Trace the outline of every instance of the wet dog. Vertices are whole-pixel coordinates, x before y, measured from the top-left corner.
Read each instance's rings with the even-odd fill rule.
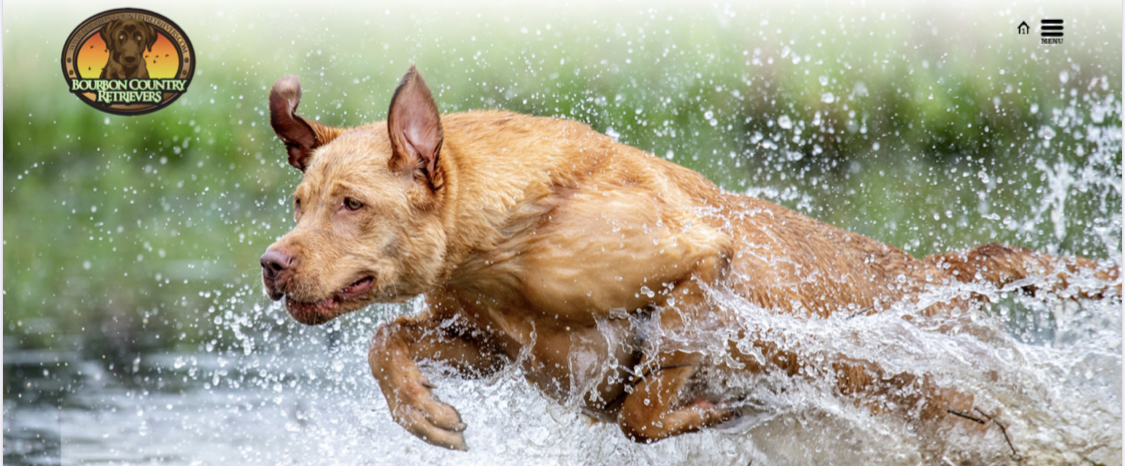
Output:
[[[819,318],[836,313],[872,314],[910,303],[932,316],[972,304],[972,298],[955,297],[923,306],[918,299],[935,288],[970,282],[989,286],[1068,287],[1074,276],[1116,281],[1119,270],[1083,259],[1063,259],[1021,248],[994,245],[918,260],[892,246],[830,226],[766,201],[725,192],[695,172],[617,142],[578,122],[498,111],[479,111],[441,115],[423,77],[412,66],[392,96],[387,121],[354,128],[329,127],[296,114],[302,91],[296,76],[279,78],[269,96],[271,124],[287,149],[289,163],[304,173],[292,197],[296,226],[261,256],[265,288],[297,321],[314,326],[373,303],[401,302],[424,294],[425,311],[380,325],[372,341],[368,360],[396,422],[430,444],[465,450],[464,425],[456,409],[438,400],[416,363],[424,360],[441,361],[467,377],[481,377],[513,363],[546,395],[577,404],[588,414],[617,425],[632,441],[650,442],[720,424],[738,415],[724,400],[692,388],[717,364],[730,371],[751,374],[779,371],[793,377],[819,377],[832,380],[840,394],[876,408],[895,407],[914,419],[951,419],[973,407],[972,397],[935,384],[924,375],[885,372],[874,362],[842,357],[816,358],[741,327],[736,313],[712,297],[716,289],[772,312]],[[1121,294],[1119,285],[1084,290],[1090,296]],[[1051,278],[1045,282],[1016,282],[1033,275]]]
[[[109,53],[109,57],[106,64],[101,73],[100,79],[114,79],[149,78],[144,52],[151,51],[158,38],[157,32],[154,26],[139,20],[127,19],[118,19],[104,25],[100,32]]]

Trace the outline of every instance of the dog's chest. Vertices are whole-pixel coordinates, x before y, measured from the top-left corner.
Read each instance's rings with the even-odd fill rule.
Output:
[[[622,311],[610,317],[593,319],[590,325],[547,318],[530,313],[522,315],[507,311],[513,308],[490,308],[475,308],[472,312],[478,317],[478,324],[503,334],[509,342],[507,348],[508,358],[518,364],[527,380],[547,395],[563,403],[580,408],[591,416],[609,420],[618,407],[614,403],[622,394],[631,370],[639,362],[641,346],[643,342],[642,332],[638,332],[638,321],[648,318],[643,315],[627,315]]]

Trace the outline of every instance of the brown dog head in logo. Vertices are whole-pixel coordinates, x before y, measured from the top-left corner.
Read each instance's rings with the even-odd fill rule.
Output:
[[[139,20],[131,19],[119,19],[105,24],[100,32],[109,54],[106,66],[103,69],[99,79],[120,79],[141,78],[145,79],[149,77],[144,54],[146,50],[150,52],[158,37],[156,28],[152,25]]]

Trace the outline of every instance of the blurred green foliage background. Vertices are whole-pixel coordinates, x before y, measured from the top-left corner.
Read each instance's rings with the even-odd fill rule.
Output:
[[[534,8],[477,4],[362,4],[333,6],[187,2],[143,5],[178,22],[194,43],[199,66],[189,91],[168,109],[137,117],[111,116],[88,107],[67,92],[58,60],[66,37],[85,18],[120,5],[85,1],[54,9],[32,2],[4,2],[4,348],[46,348],[121,356],[170,346],[189,351],[230,338],[230,323],[269,311],[282,324],[285,314],[269,307],[259,285],[258,255],[292,225],[288,196],[298,179],[268,124],[268,88],[280,75],[298,74],[305,90],[301,113],[332,125],[358,125],[384,118],[390,95],[406,67],[417,62],[444,112],[491,108],[576,119],[620,140],[699,171],[728,190],[749,193],[903,248],[917,256],[995,241],[1121,262],[1121,4],[1098,2],[1056,9],[972,3],[782,6],[660,3],[550,4]],[[1043,17],[1066,19],[1065,44],[1039,45],[1034,25]],[[1033,25],[1032,35],[1015,34],[1021,20]]]

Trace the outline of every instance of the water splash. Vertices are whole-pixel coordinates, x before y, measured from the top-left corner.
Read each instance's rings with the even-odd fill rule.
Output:
[[[876,413],[837,393],[831,380],[774,373],[750,377],[717,370],[704,374],[717,389],[736,401],[745,416],[738,422],[648,445],[632,444],[614,424],[592,421],[571,403],[560,403],[539,393],[513,369],[482,380],[463,381],[440,365],[424,365],[442,400],[458,408],[467,424],[468,453],[446,451],[423,443],[395,424],[365,363],[368,340],[378,322],[370,313],[357,313],[320,328],[295,326],[276,305],[235,319],[243,337],[261,344],[233,344],[212,354],[149,356],[139,361],[135,384],[93,380],[98,371],[85,374],[91,387],[73,402],[83,408],[63,411],[68,425],[101,425],[100,429],[69,433],[67,456],[78,459],[108,458],[128,463],[154,460],[180,464],[239,463],[398,464],[402,463],[535,464],[918,464],[963,460],[986,464],[1015,463],[1007,439],[1028,464],[1119,463],[1121,459],[1121,300],[1077,301],[991,290],[992,309],[943,318],[907,320],[919,310],[905,305],[871,316],[805,318],[771,312],[720,290],[710,290],[713,303],[737,311],[745,334],[809,354],[813,360],[839,355],[873,361],[889,373],[929,374],[936,384],[975,395],[975,405],[1006,427],[979,426],[969,421],[934,427],[894,413]],[[933,290],[928,303],[985,290],[961,285]],[[385,318],[418,309],[420,299],[401,307],[375,306]],[[722,354],[723,335],[712,335],[711,355]]]

